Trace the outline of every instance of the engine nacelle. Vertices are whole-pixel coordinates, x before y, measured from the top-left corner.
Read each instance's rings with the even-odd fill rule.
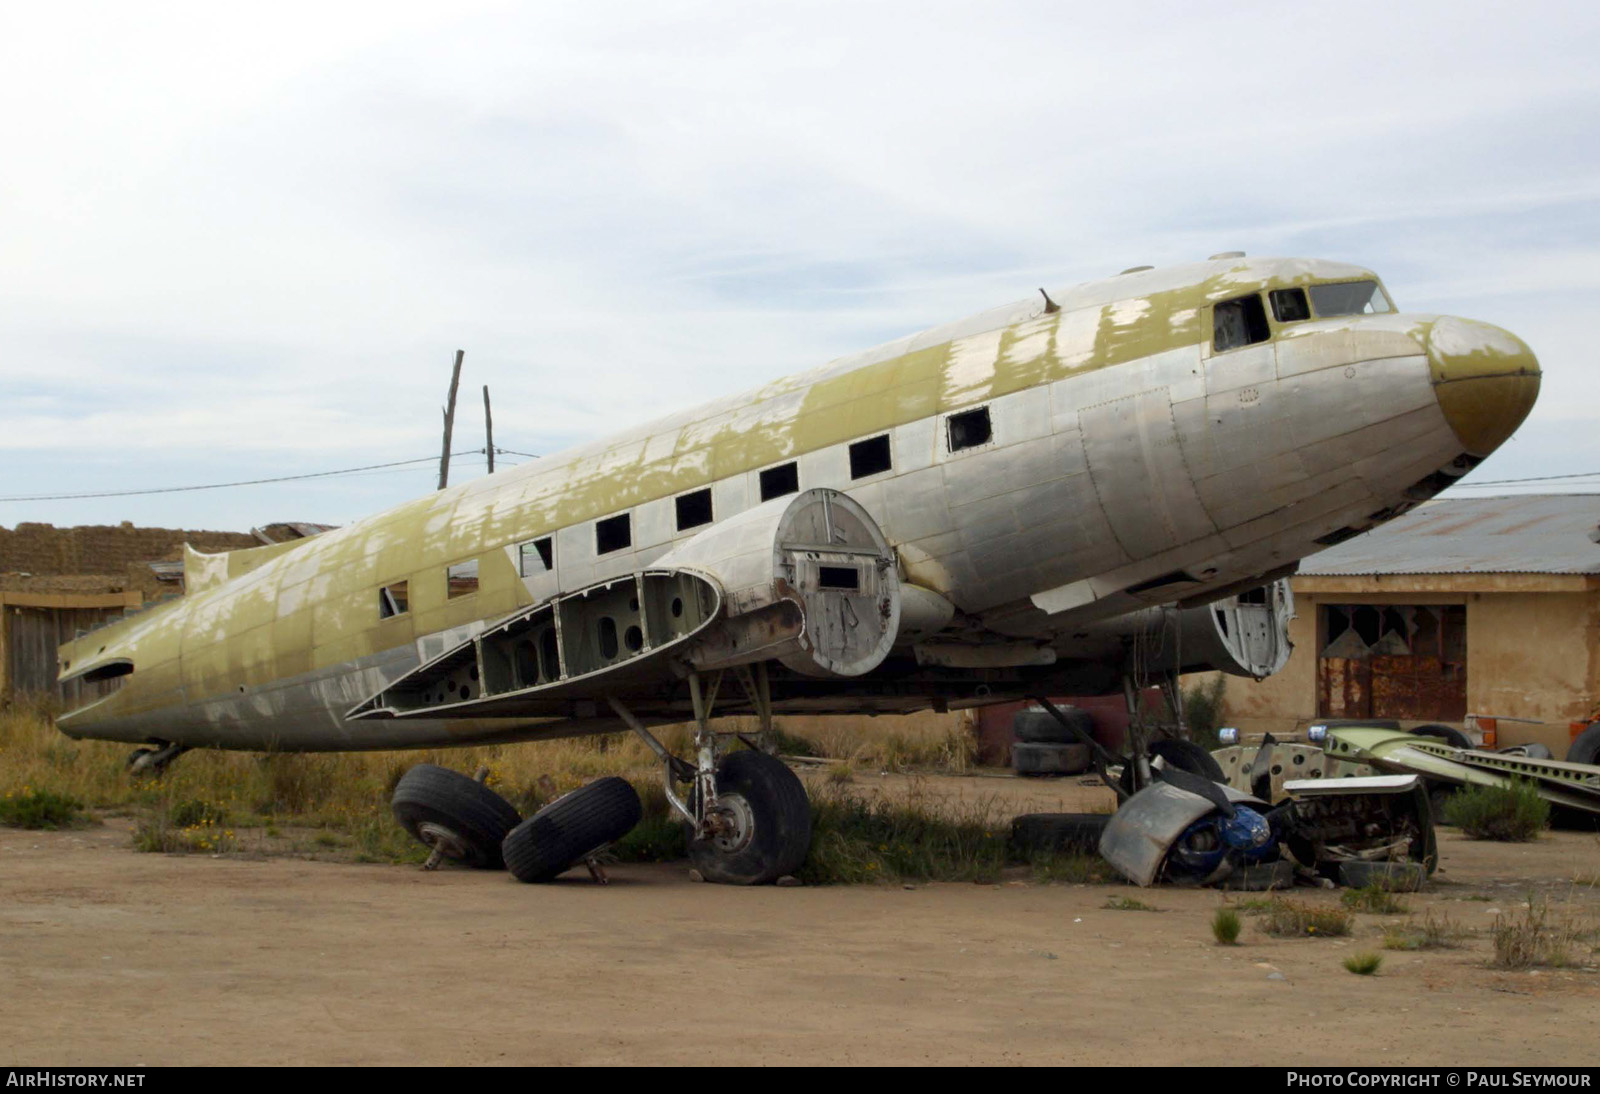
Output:
[[[817,487],[790,498],[775,499],[710,527],[654,562],[654,567],[698,571],[715,579],[722,588],[727,620],[699,643],[691,656],[699,668],[717,668],[775,658],[794,671],[813,676],[857,677],[875,669],[887,656],[900,628],[901,590],[893,553],[873,518],[856,501],[837,491]]]

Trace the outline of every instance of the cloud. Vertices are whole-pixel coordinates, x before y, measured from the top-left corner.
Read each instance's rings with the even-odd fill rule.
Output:
[[[65,492],[87,482],[124,488],[375,463],[432,452],[452,352],[468,350],[462,433],[474,434],[480,384],[492,387],[501,444],[543,453],[1032,292],[1142,264],[1186,261],[1228,248],[1351,259],[1378,268],[1404,307],[1465,313],[1508,325],[1540,351],[1548,379],[1527,434],[1587,419],[1600,390],[1589,364],[1587,302],[1600,270],[1596,218],[1600,19],[1585,6],[1544,5],[1534,20],[1449,4],[1343,5],[1335,17],[1289,6],[942,4],[752,6],[702,3],[620,7],[388,4],[236,8],[91,5],[12,8],[0,20],[0,96],[28,107],[0,114],[0,245],[0,466],[13,493]],[[428,471],[126,501],[116,519],[244,527],[273,515],[344,521],[430,487]],[[1561,430],[1561,447],[1514,443],[1484,471],[1600,469],[1600,430]],[[96,502],[0,506],[0,522],[109,520]]]

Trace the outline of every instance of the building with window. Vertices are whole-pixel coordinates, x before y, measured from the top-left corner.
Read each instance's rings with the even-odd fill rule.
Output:
[[[1564,756],[1571,722],[1588,720],[1600,695],[1600,496],[1568,494],[1435,500],[1374,530],[1307,558],[1292,582],[1297,608],[1290,634],[1296,648],[1282,673],[1258,683],[1230,678],[1226,694],[1229,721],[1247,730],[1289,731],[1321,718],[1379,718],[1460,725],[1468,713],[1498,717],[1501,744],[1538,740]]]

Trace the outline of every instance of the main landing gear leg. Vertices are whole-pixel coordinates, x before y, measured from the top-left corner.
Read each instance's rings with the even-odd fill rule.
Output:
[[[178,757],[190,750],[191,746],[168,743],[156,748],[140,748],[131,753],[126,762],[126,770],[133,778],[159,778]]]
[[[699,673],[688,677],[696,723],[696,762],[692,765],[672,755],[617,698],[607,698],[615,713],[662,758],[668,801],[689,825],[689,859],[701,876],[708,881],[744,885],[769,883],[800,868],[810,845],[812,815],[802,782],[779,759],[755,748],[721,754],[720,739],[710,724],[722,674],[712,675],[709,690]],[[690,799],[685,803],[675,792],[674,783],[691,783]],[[770,724],[770,703],[758,703],[765,730]],[[765,673],[755,679],[762,692]]]

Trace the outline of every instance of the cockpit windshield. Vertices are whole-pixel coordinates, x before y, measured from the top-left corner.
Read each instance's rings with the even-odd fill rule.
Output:
[[[1310,298],[1317,315],[1323,318],[1339,316],[1392,312],[1393,308],[1382,288],[1373,280],[1356,281],[1308,286]]]

